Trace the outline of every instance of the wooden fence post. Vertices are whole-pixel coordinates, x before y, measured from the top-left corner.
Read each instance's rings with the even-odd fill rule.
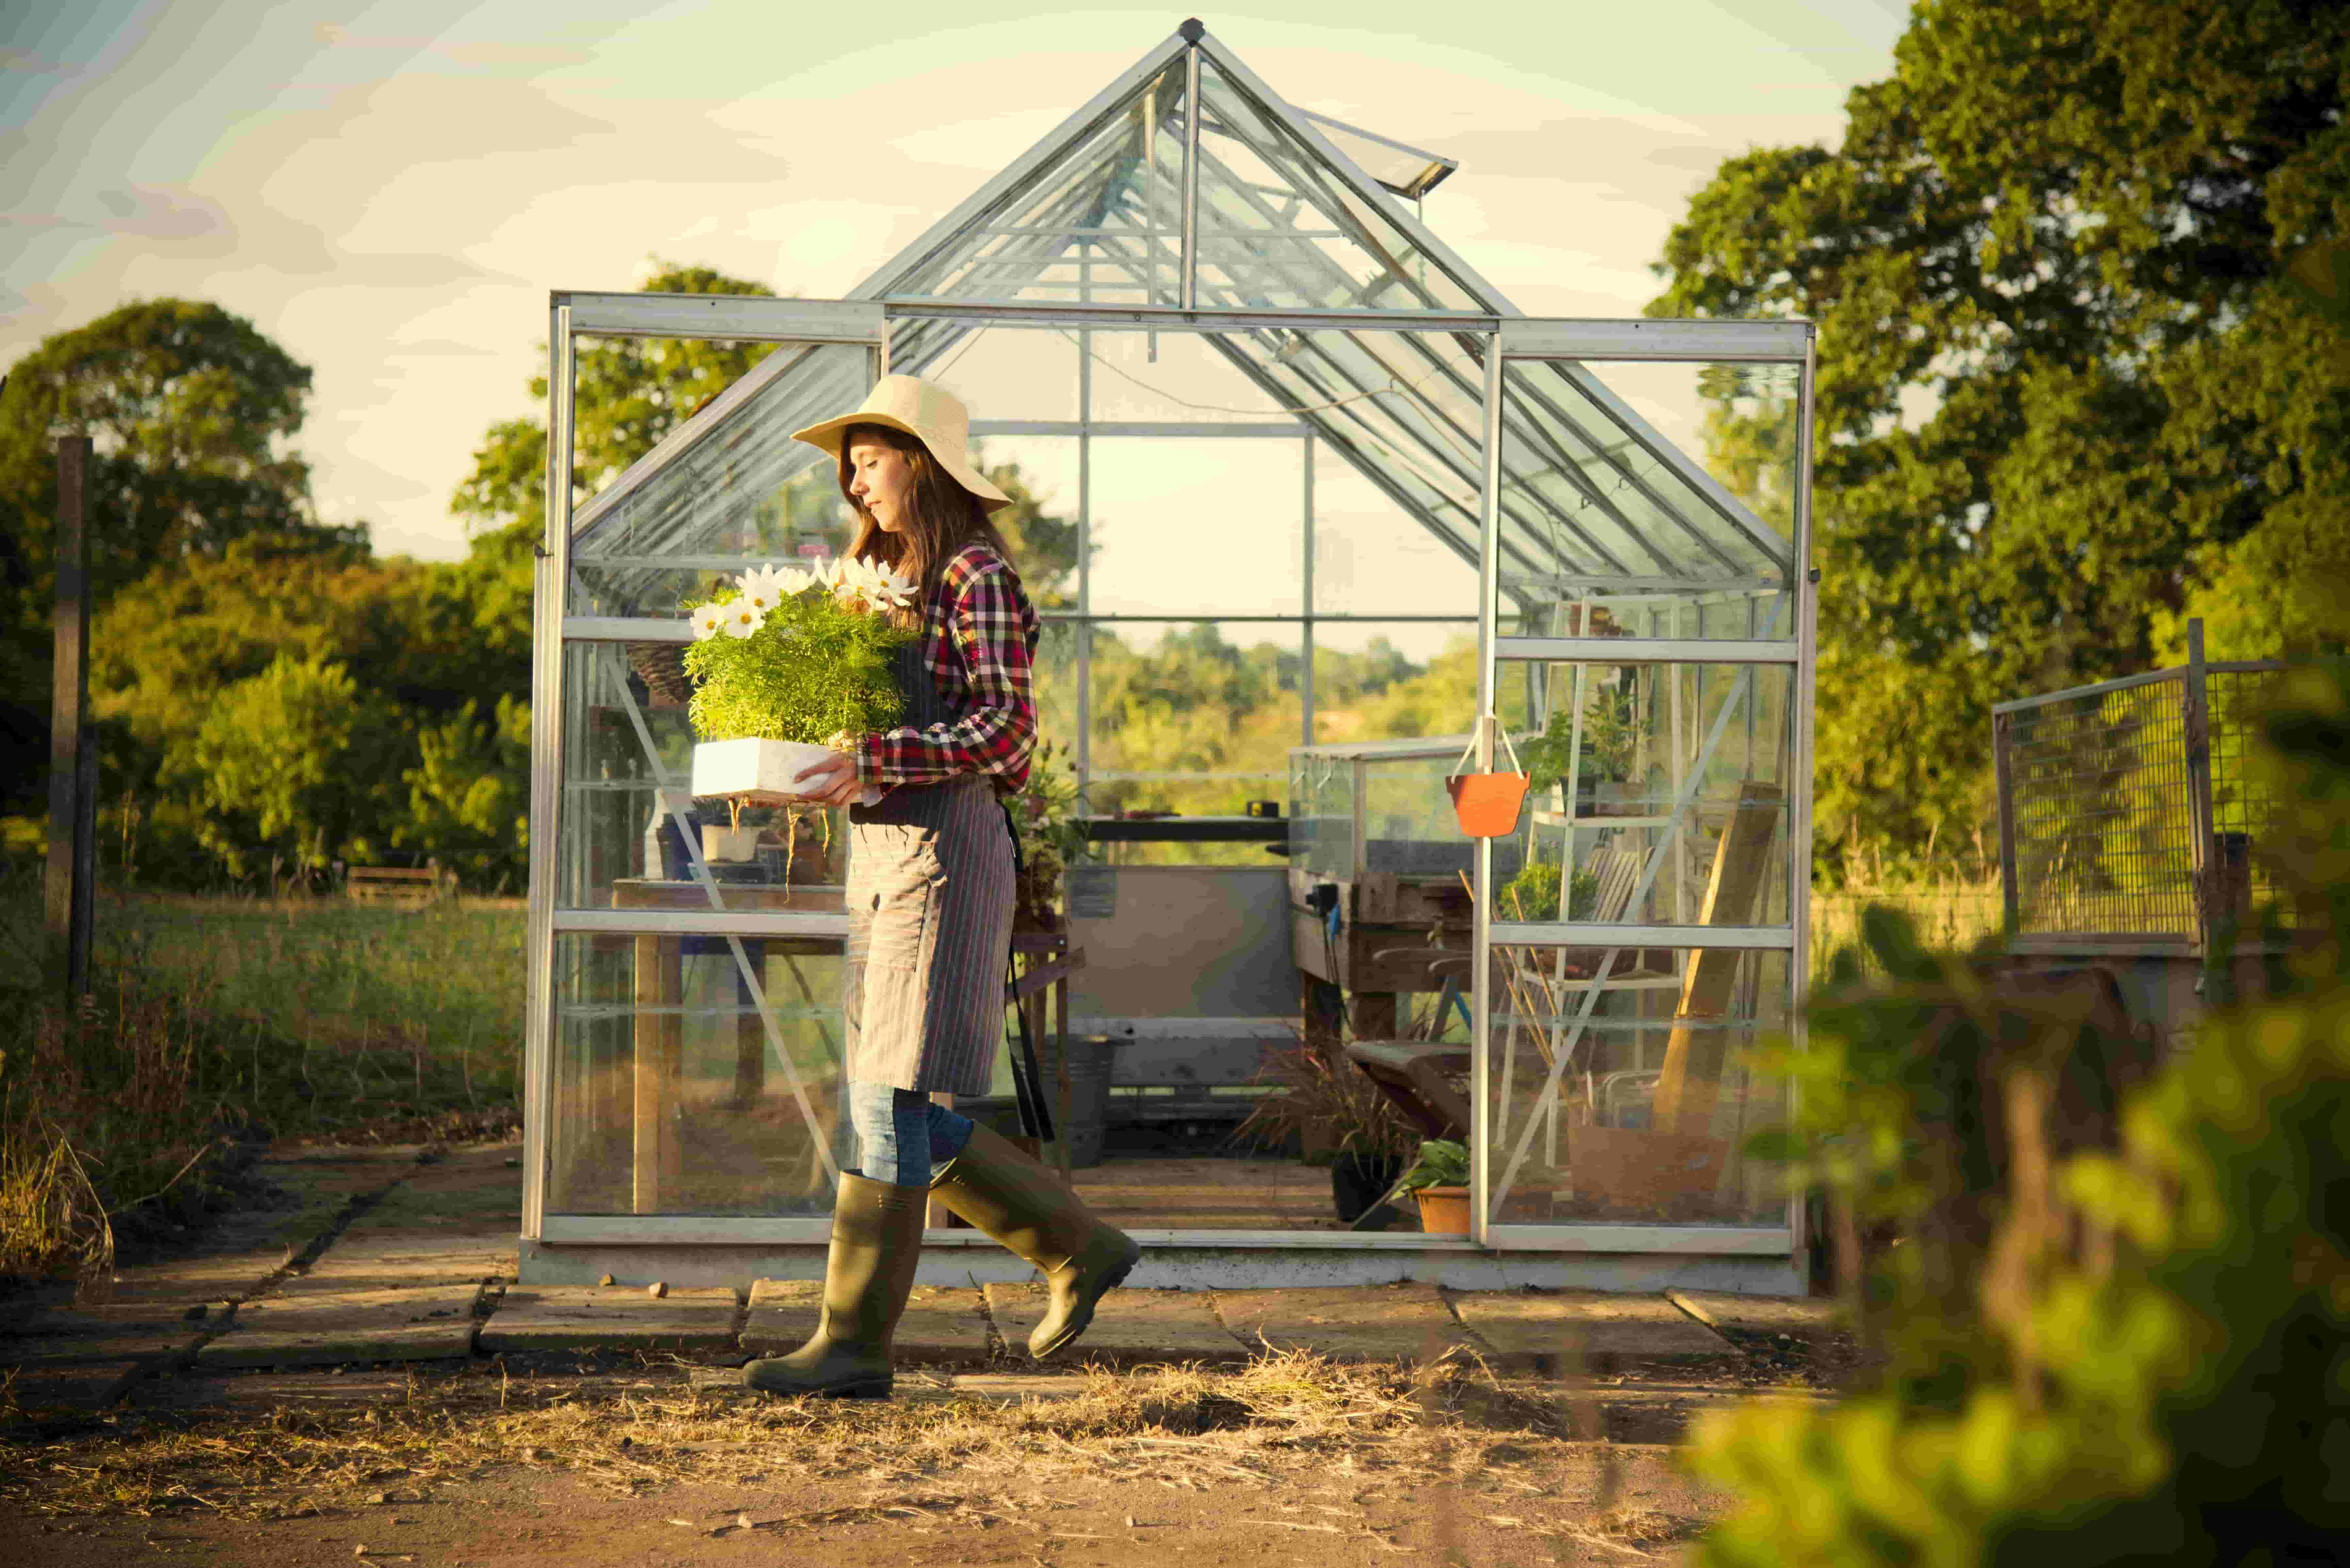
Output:
[[[47,851],[43,882],[47,971],[71,1010],[88,991],[95,889],[96,746],[88,726],[88,553],[85,519],[86,488],[91,442],[88,436],[68,436],[57,441],[57,506],[53,618],[54,655]]]

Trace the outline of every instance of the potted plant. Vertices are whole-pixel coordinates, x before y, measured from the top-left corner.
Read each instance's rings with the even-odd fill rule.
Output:
[[[892,571],[860,560],[838,558],[806,567],[764,566],[721,583],[707,597],[688,602],[696,640],[685,649],[684,669],[694,682],[687,713],[698,737],[691,765],[693,795],[727,798],[733,812],[731,828],[707,830],[706,853],[718,859],[749,859],[758,833],[742,826],[739,809],[744,798],[796,797],[798,774],[851,735],[890,726],[903,711],[892,659],[920,631],[908,609],[917,585]],[[865,805],[879,798],[879,787],[868,786]]]
[[[1452,1140],[1431,1140],[1421,1142],[1418,1159],[1397,1183],[1397,1190],[1412,1192],[1419,1210],[1422,1231],[1433,1234],[1471,1234],[1469,1151],[1464,1144]]]
[[[1340,1221],[1352,1223],[1390,1190],[1408,1160],[1416,1132],[1376,1084],[1336,1052],[1315,1049],[1301,1039],[1271,1054],[1254,1082],[1275,1086],[1282,1091],[1261,1099],[1232,1136],[1265,1147],[1296,1137],[1305,1160],[1330,1159],[1334,1206]]]
[[[1033,757],[1029,784],[1010,807],[1021,853],[1021,873],[1016,905],[1019,919],[1025,925],[1052,929],[1058,925],[1064,871],[1070,866],[1087,863],[1096,857],[1078,820],[1078,785],[1074,765],[1059,744],[1047,740],[1039,743]]]

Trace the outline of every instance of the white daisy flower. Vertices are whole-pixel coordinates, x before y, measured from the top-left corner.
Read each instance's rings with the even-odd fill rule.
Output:
[[[774,573],[778,593],[785,597],[795,596],[814,585],[816,579],[810,572],[795,566],[770,569]]]
[[[728,636],[739,639],[746,639],[757,632],[764,623],[764,613],[742,598],[723,607],[724,613],[723,628]]]
[[[729,607],[711,602],[698,607],[692,612],[691,622],[697,640],[707,640],[716,636],[723,629]]]
[[[893,607],[902,607],[910,603],[920,583],[913,577],[892,567],[876,569],[868,594],[881,602]]]
[[[737,580],[737,587],[743,599],[754,604],[763,612],[774,608],[779,601],[783,591],[777,568],[771,565],[753,568],[743,573]]]

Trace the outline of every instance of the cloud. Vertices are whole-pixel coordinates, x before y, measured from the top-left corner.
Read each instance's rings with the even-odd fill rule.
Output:
[[[99,187],[88,199],[101,211],[98,213],[20,212],[0,214],[0,222],[36,229],[78,229],[144,240],[196,257],[231,254],[235,247],[235,227],[221,202],[181,186]]]
[[[317,41],[332,48],[399,53],[404,55],[435,55],[457,64],[490,67],[524,66],[557,67],[588,64],[596,57],[591,51],[547,44],[449,40],[426,36],[369,36],[356,35],[336,23],[319,23],[313,31]]]

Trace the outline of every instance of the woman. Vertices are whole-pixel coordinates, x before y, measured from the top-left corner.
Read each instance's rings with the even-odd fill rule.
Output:
[[[860,736],[798,777],[804,799],[850,807],[847,1007],[848,1101],[864,1168],[842,1172],[834,1214],[820,1326],[806,1345],[746,1366],[750,1386],[779,1393],[885,1397],[891,1391],[890,1339],[913,1282],[929,1195],[1045,1272],[1050,1308],[1029,1339],[1032,1356],[1048,1356],[1083,1333],[1101,1295],[1127,1277],[1140,1250],[1124,1232],[1095,1217],[1045,1169],[993,1131],[930,1101],[930,1093],[984,1094],[1001,1038],[1014,879],[1010,820],[997,802],[1025,784],[1036,725],[1030,678],[1038,624],[989,514],[1010,501],[967,460],[968,413],[951,395],[914,377],[887,376],[858,410],[795,433],[838,460],[839,483],[858,520],[849,555],[896,567],[918,580],[923,634],[900,653],[897,674],[907,704],[901,727]],[[851,804],[868,783],[886,786],[874,805]]]

